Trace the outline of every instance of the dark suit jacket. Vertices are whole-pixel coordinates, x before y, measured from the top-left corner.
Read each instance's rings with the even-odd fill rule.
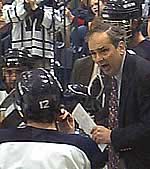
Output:
[[[135,55],[131,55],[127,54],[123,68],[121,87],[120,103],[119,110],[119,128],[113,130],[111,136],[113,146],[117,153],[119,151],[121,156],[125,161],[128,169],[150,169],[150,63],[144,59]]]

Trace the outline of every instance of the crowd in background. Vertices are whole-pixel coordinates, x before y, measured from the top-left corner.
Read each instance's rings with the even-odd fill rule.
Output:
[[[7,11],[7,4],[14,3],[8,1],[0,2],[1,13],[0,24],[0,52],[1,58],[7,53],[9,48],[18,48],[25,47],[30,50],[31,54],[35,56],[41,56],[47,61],[40,60],[35,64],[39,66],[42,61],[45,67],[49,67],[49,66],[56,70],[57,75],[59,76],[61,80],[64,85],[70,81],[71,72],[73,65],[74,61],[78,58],[80,58],[88,55],[88,47],[85,38],[87,32],[90,27],[90,24],[94,17],[101,15],[103,9],[107,2],[106,0],[89,0],[91,1],[85,0],[75,1],[59,1],[60,7],[59,9],[60,13],[60,21],[55,21],[55,28],[50,30],[51,34],[49,38],[44,32],[45,36],[41,31],[40,39],[45,38],[44,43],[38,44],[40,43],[32,40],[32,43],[26,41],[30,41],[30,38],[35,38],[37,36],[35,32],[33,37],[28,37],[31,36],[23,30],[23,33],[19,32],[20,36],[16,36],[16,32],[21,31],[17,27],[16,20],[12,15],[11,21],[6,15],[5,11]],[[148,13],[145,13],[144,19],[142,28],[141,29],[144,37],[148,37],[150,33],[149,28],[149,22]],[[29,20],[25,19],[29,30]],[[33,46],[39,46],[39,48],[44,48],[41,50],[36,48]],[[58,32],[54,35],[51,35],[53,31]],[[30,9],[26,7],[26,11],[30,12]],[[46,22],[51,22],[49,17]],[[21,17],[25,14],[21,13],[19,17]],[[36,57],[35,60],[39,60],[39,57]],[[17,26],[19,26],[21,30],[21,24]],[[37,49],[38,55],[35,53]],[[4,15],[2,17],[2,10]],[[14,41],[19,40],[18,43]],[[2,9],[2,6],[6,6]],[[47,25],[46,31],[49,25]],[[37,30],[31,30],[34,32]],[[25,41],[22,43],[19,41]],[[145,2],[140,1],[144,4]],[[58,31],[56,30],[60,27]],[[52,54],[54,50],[54,54]],[[19,8],[19,6],[16,7]]]

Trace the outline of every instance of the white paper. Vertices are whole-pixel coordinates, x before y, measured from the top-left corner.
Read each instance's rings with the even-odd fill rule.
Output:
[[[91,136],[90,131],[91,133],[91,131],[96,125],[94,121],[93,120],[85,110],[79,102],[74,109],[72,113],[72,114],[74,118],[77,122],[78,123],[80,128],[83,129],[85,133]],[[98,145],[102,152],[103,152],[105,148],[107,145],[105,144],[100,144]]]

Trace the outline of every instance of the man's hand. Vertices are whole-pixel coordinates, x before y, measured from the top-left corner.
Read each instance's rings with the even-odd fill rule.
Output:
[[[67,8],[65,8],[65,16],[68,17],[71,22],[72,22],[75,16],[73,15],[72,15],[71,11]]]
[[[74,119],[70,113],[66,110],[63,108],[61,108],[61,114],[56,122],[57,124],[58,130],[63,132],[70,133],[74,133],[75,129],[75,124]]]
[[[111,137],[110,139],[111,131],[112,130],[108,130],[110,129],[103,127],[105,126],[97,126],[93,128],[91,132],[92,136],[92,139],[98,144],[107,144],[111,143]]]

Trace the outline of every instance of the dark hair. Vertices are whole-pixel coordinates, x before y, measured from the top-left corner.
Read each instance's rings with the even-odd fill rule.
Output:
[[[86,37],[86,41],[88,41],[90,37],[91,36],[95,33],[101,33],[106,32],[108,35],[113,45],[117,48],[119,42],[121,41],[125,41],[126,32],[125,34],[125,32],[119,25],[107,23],[105,22],[104,21],[101,17],[96,17],[92,22],[90,28],[89,32],[88,32]]]

